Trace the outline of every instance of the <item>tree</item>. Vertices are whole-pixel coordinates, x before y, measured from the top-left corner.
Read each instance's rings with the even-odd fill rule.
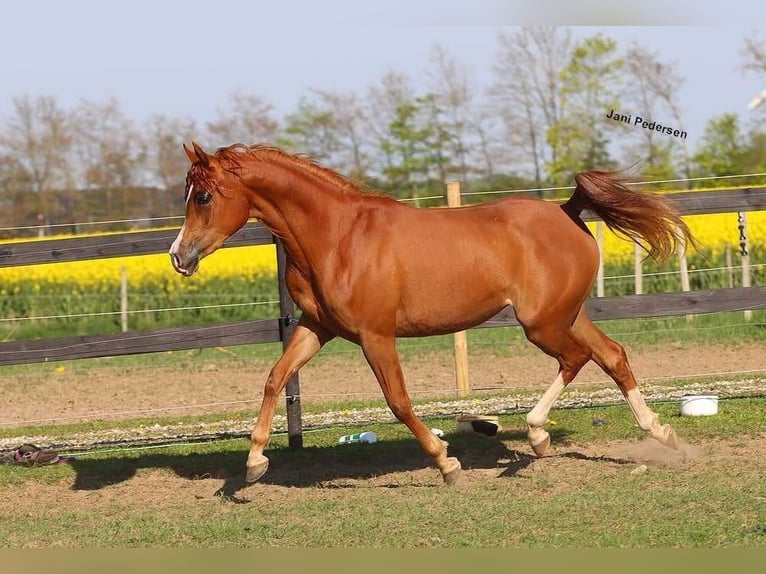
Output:
[[[443,47],[437,45],[432,48],[430,59],[431,68],[426,72],[429,79],[429,95],[427,103],[431,112],[431,120],[439,148],[439,158],[437,162],[439,169],[439,179],[443,182],[447,177],[448,167],[465,182],[470,170],[470,143],[476,127],[472,117],[475,112],[473,105],[475,97],[470,85],[468,74],[464,67],[453,58],[449,57]]]
[[[410,197],[416,196],[418,185],[422,186],[428,180],[429,162],[427,143],[431,135],[428,127],[423,126],[421,117],[423,100],[416,100],[400,103],[396,109],[396,114],[390,123],[380,143],[381,148],[387,159],[387,164],[383,169],[382,174],[387,178],[391,190],[396,192],[399,196]]]
[[[188,159],[182,149],[184,142],[188,145],[197,135],[196,121],[190,118],[176,118],[155,114],[150,118],[145,127],[148,154],[147,165],[156,184],[166,190],[183,186],[185,174],[189,165]]]
[[[697,167],[700,176],[715,176],[736,175],[742,173],[742,163],[746,150],[746,144],[740,129],[738,117],[734,114],[724,114],[710,119],[706,126],[697,151],[693,158],[694,163]],[[727,185],[729,182],[721,181],[719,185]]]
[[[146,155],[146,146],[133,121],[122,112],[118,100],[113,98],[105,103],[83,101],[75,110],[73,122],[77,129],[73,142],[82,167],[81,182],[83,187],[102,190],[104,194],[105,204],[99,207],[103,215],[111,214],[117,211],[127,212],[125,190],[129,187],[141,183],[144,175],[142,168]],[[118,190],[123,200],[121,206],[115,205],[115,194]],[[97,208],[93,206],[87,209],[92,212]]]
[[[370,146],[365,127],[368,123],[368,119],[362,104],[354,93],[339,93],[330,91],[316,90],[317,97],[326,110],[333,115],[336,131],[336,137],[339,143],[339,148],[334,164],[341,172],[355,179],[362,180],[367,178],[370,166],[369,150]]]
[[[766,132],[753,130],[748,134],[745,150],[744,148],[741,159],[741,168],[743,173],[766,173]],[[762,176],[747,180],[752,185],[764,185],[766,182],[766,177]]]
[[[766,118],[766,104],[763,100],[765,89],[759,94],[753,94],[753,102],[757,102],[755,110],[760,121],[755,124],[748,135],[748,142],[742,158],[742,167],[743,173],[761,173],[766,171],[766,132],[762,131]],[[746,38],[744,48],[742,52],[743,58],[743,70],[759,74],[764,81],[764,85],[766,89],[766,42],[758,38]],[[765,181],[762,177],[755,180],[749,180],[754,184]]]
[[[312,90],[309,95],[302,98],[296,111],[286,116],[283,134],[279,139],[279,144],[296,151],[305,152],[320,160],[325,164],[354,179],[361,180],[366,179],[369,166],[368,143],[365,139],[365,127],[366,117],[357,96],[352,93],[341,93],[319,90]]]
[[[67,164],[72,142],[71,118],[58,104],[54,96],[42,96],[35,98],[28,96],[14,98],[14,113],[7,119],[0,134],[0,145],[4,151],[5,162],[12,167],[14,181],[27,183],[29,191],[34,194],[33,207],[35,220],[38,216],[43,220],[48,220],[54,208],[50,203],[48,196],[52,190],[66,187],[68,182]],[[25,214],[18,219],[26,218],[30,214]]]
[[[615,41],[599,34],[577,42],[567,65],[561,73],[561,112],[559,121],[548,129],[547,137],[550,147],[557,150],[556,157],[549,162],[547,168],[553,183],[561,184],[570,181],[578,171],[597,168],[602,169],[612,167],[607,134],[613,130],[614,121],[605,118],[610,109],[618,109],[618,88],[623,61],[616,55],[617,45]]]
[[[537,186],[542,183],[545,163],[558,161],[557,142],[548,140],[545,135],[560,122],[561,114],[561,100],[562,72],[568,61],[571,49],[571,36],[568,30],[554,27],[534,27],[521,29],[511,34],[500,33],[498,37],[499,46],[493,67],[495,80],[489,92],[497,116],[503,120],[508,148],[521,150],[520,156],[530,165]]]
[[[372,157],[370,176],[375,177],[385,176],[386,172],[391,173],[394,168],[393,148],[390,141],[392,124],[401,124],[407,111],[406,106],[412,106],[415,98],[415,91],[412,86],[410,78],[404,74],[393,71],[389,71],[384,74],[379,83],[370,86],[367,97],[365,115],[367,119],[367,128],[371,136],[372,148],[375,153]]]
[[[760,76],[766,85],[766,43],[758,38],[745,38],[745,44],[742,53],[743,61],[742,66],[745,71],[754,73]],[[766,105],[763,101],[764,93],[752,94],[755,102],[757,97],[760,101],[755,109],[761,120],[766,119]]]
[[[743,66],[744,70],[753,72],[759,74],[766,75],[766,44],[759,38],[746,38],[744,47],[742,51],[743,59]]]
[[[502,144],[502,138],[497,126],[496,116],[490,105],[484,103],[474,109],[474,114],[471,121],[476,138],[474,146],[478,173],[483,178],[487,185],[492,186],[497,172],[497,166],[511,157],[507,150]]]
[[[256,143],[274,143],[278,134],[278,123],[273,114],[273,106],[258,95],[250,94],[239,91],[231,94],[228,108],[218,109],[218,119],[207,123],[207,128],[217,146],[226,146],[235,143],[251,144]]]
[[[23,206],[25,196],[29,196],[33,184],[27,171],[22,167],[17,159],[8,155],[0,155],[0,227],[10,227],[19,226],[24,220],[27,215]],[[0,232],[4,237],[5,233]]]
[[[673,118],[676,128],[682,129],[683,122],[678,101],[678,91],[683,81],[677,70],[677,66],[660,62],[657,55],[634,43],[625,54],[624,63],[625,82],[623,88],[623,101],[630,106],[631,115],[661,121],[668,117]],[[638,140],[637,144],[628,148],[628,159],[629,163],[640,162],[644,178],[661,180],[674,178],[674,158],[680,157],[688,178],[689,171],[689,160],[685,140],[676,140],[653,130],[643,129],[632,129],[626,125],[624,130],[627,137]]]
[[[284,134],[279,140],[279,144],[296,151],[306,153],[329,165],[333,165],[333,160],[338,154],[340,145],[337,122],[332,111],[318,104],[304,96],[300,101],[296,111],[287,115],[285,119]]]

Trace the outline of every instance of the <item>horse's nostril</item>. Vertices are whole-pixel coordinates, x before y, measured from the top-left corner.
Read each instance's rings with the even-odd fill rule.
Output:
[[[174,267],[179,268],[181,267],[180,260],[180,259],[176,253],[171,253],[171,259],[174,266]]]

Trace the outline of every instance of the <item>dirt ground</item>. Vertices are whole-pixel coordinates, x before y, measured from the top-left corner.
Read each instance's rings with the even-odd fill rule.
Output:
[[[35,421],[46,422],[147,417],[172,414],[194,414],[257,410],[272,360],[245,361],[237,359],[235,347],[232,351],[210,352],[203,361],[193,361],[180,368],[177,356],[163,365],[130,368],[100,367],[98,361],[66,367],[52,364],[26,374],[4,374],[0,380],[1,425],[6,428]],[[766,349],[763,344],[707,345],[700,347],[689,342],[663,346],[625,346],[638,382],[699,375],[736,373],[766,370]],[[381,391],[360,353],[319,355],[299,373],[302,404],[321,402],[381,398]],[[556,362],[530,346],[521,347],[508,357],[472,349],[469,360],[469,378],[472,391],[530,389],[542,390],[549,385],[556,373]],[[430,351],[408,357],[402,364],[412,399],[455,395],[454,358],[448,351]],[[573,385],[595,384],[613,387],[613,383],[591,362],[582,370]]]
[[[0,514],[8,513],[34,520],[50,520],[50,509],[39,501],[55,501],[57,515],[111,513],[117,502],[125,512],[130,508],[142,509],[147,504],[174,517],[180,509],[191,508],[220,512],[220,503],[247,504],[266,508],[329,497],[342,498],[352,489],[380,489],[385,492],[393,488],[445,488],[437,470],[419,453],[394,461],[384,458],[358,463],[348,458],[341,460],[329,453],[311,454],[313,464],[302,464],[300,469],[294,467],[297,461],[272,457],[272,466],[261,482],[246,487],[241,480],[241,455],[231,465],[207,455],[195,458],[194,472],[189,472],[189,462],[170,457],[164,462],[155,455],[147,466],[140,457],[130,466],[105,475],[99,464],[87,461],[71,463],[75,476],[52,483],[34,480],[0,484]],[[606,441],[593,445],[583,445],[567,441],[553,444],[550,452],[543,459],[534,457],[525,442],[516,436],[502,434],[492,439],[480,438],[476,441],[491,441],[491,446],[464,445],[457,454],[464,468],[454,489],[492,487],[495,481],[512,481],[529,487],[530,479],[546,477],[548,495],[557,490],[567,491],[600,478],[618,475],[653,473],[655,469],[675,468],[684,476],[704,471],[706,466],[747,465],[766,456],[766,442],[763,437],[739,438],[735,440],[710,440],[703,444],[682,444],[681,451],[671,451],[651,439],[636,441]],[[20,539],[19,545],[37,545]]]
[[[151,506],[173,515],[188,507],[220,512],[221,502],[260,505],[273,505],[330,496],[340,497],[351,488],[443,487],[440,475],[419,452],[405,459],[358,463],[321,448],[310,465],[299,465],[276,452],[264,481],[245,487],[241,477],[244,451],[225,458],[201,455],[179,457],[146,455],[124,463],[117,471],[107,471],[105,465],[85,459],[72,462],[73,475],[54,483],[35,480],[13,481],[0,485],[0,514],[28,517],[29,521],[46,521],[49,514],[41,500],[55,500],[57,513],[113,512],[116,500],[126,508]],[[245,363],[223,352],[219,358],[178,369],[178,362],[169,360],[166,366],[125,370],[97,367],[59,369],[55,366],[26,374],[2,377],[3,423],[50,419],[103,419],[172,414],[257,410],[263,382],[271,365],[269,360]],[[469,488],[500,481],[541,477],[564,488],[620,473],[647,472],[669,466],[693,474],[708,465],[746,464],[766,457],[766,437],[743,437],[733,440],[712,440],[673,451],[650,439],[639,441],[604,441],[596,444],[554,443],[548,457],[536,459],[518,431],[496,437],[491,448],[453,452],[461,458],[463,469],[457,488]],[[766,366],[766,349],[756,344],[695,346],[687,343],[664,347],[627,347],[638,380],[760,370]],[[359,353],[349,353],[319,357],[300,373],[303,402],[379,397],[381,392]],[[557,371],[553,360],[532,349],[523,349],[508,358],[474,350],[468,363],[472,389],[544,389]],[[406,359],[404,367],[412,397],[454,394],[454,364],[450,352],[429,352]],[[582,371],[575,384],[614,385],[591,364]],[[22,536],[10,545],[37,545],[36,539]]]

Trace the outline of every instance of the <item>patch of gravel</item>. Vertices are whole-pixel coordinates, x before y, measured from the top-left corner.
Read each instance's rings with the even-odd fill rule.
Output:
[[[24,443],[70,451],[78,451],[110,446],[134,446],[208,440],[218,438],[249,436],[255,420],[227,419],[213,422],[189,422],[169,424],[142,425],[128,428],[116,428],[74,432],[66,436],[52,435],[15,436],[0,439],[0,450],[15,448]],[[448,417],[463,414],[488,414],[497,415],[529,412],[543,394],[526,392],[499,396],[436,401],[415,405],[415,411],[422,418]],[[766,378],[758,378],[686,383],[674,385],[641,385],[641,391],[648,402],[679,401],[682,396],[692,394],[712,394],[724,398],[730,398],[766,395]],[[339,410],[316,413],[303,413],[302,420],[304,430],[335,425],[351,425],[390,422],[396,420],[387,407]],[[581,389],[572,385],[556,403],[556,408],[577,408],[620,404],[624,399],[617,388]],[[287,433],[287,417],[276,414],[272,428],[275,433]]]

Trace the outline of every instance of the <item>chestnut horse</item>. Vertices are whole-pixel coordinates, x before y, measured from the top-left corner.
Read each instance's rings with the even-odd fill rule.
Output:
[[[209,155],[195,143],[185,151],[192,164],[186,178],[186,210],[184,223],[170,250],[172,265],[181,275],[192,276],[203,258],[211,254],[251,218],[257,218],[283,242],[287,260],[286,284],[302,315],[288,344],[268,376],[247,459],[247,482],[257,481],[269,468],[263,453],[269,439],[277,400],[288,379],[336,335],[359,344],[394,415],[408,427],[450,485],[462,470],[458,459],[447,456],[447,446],[413,413],[394,339],[451,333],[477,326],[510,305],[529,340],[559,362],[558,376],[526,418],[530,447],[541,457],[550,445],[550,435],[544,428],[551,406],[588,360],[594,360],[620,387],[640,427],[669,448],[679,447],[673,427],[661,424],[641,396],[623,347],[603,334],[587,317],[584,306],[596,276],[600,256],[595,241],[578,215],[584,208],[596,213],[611,229],[646,243],[650,255],[661,259],[673,253],[679,232],[693,243],[689,230],[665,198],[628,190],[619,174],[595,171],[577,174],[575,192],[564,205],[523,197],[511,197],[455,209],[418,209],[382,195],[366,193],[348,179],[301,156],[290,155],[272,147],[236,144]]]

